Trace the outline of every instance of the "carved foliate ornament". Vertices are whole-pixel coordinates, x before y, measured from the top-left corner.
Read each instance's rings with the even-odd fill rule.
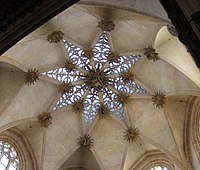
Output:
[[[164,105],[166,104],[166,98],[164,94],[160,92],[156,92],[153,96],[152,99],[153,103],[157,108],[161,108],[165,106]]]
[[[123,73],[122,72],[121,77],[125,83],[129,82],[130,81],[134,81],[134,74],[129,71]]]
[[[158,52],[157,54],[155,50],[153,47],[149,46],[148,48],[144,48],[144,55],[148,58],[146,59],[153,60],[155,62],[157,60],[159,60]]]
[[[57,43],[61,41],[62,40],[63,40],[64,33],[58,30],[57,30],[53,32],[49,35],[48,35],[47,39],[49,43]]]
[[[58,89],[61,94],[63,94],[73,92],[73,85],[70,83],[66,83],[64,82],[58,86]]]
[[[102,89],[102,88],[106,86],[109,80],[107,76],[106,78],[106,73],[104,71],[94,70],[90,70],[90,72],[86,74],[85,75],[85,80],[86,78],[85,82],[88,86],[94,88],[98,91]]]
[[[119,92],[117,96],[117,99],[119,103],[122,103],[122,105],[127,105],[129,100],[129,95],[123,92]]]
[[[119,54],[112,52],[111,52],[108,57],[109,64],[111,62],[117,62],[115,63],[119,62],[119,58],[120,58]]]
[[[52,115],[51,117],[50,113],[46,112],[41,113],[38,117],[38,120],[41,126],[43,127],[47,127],[52,124]]]
[[[82,113],[83,111],[84,105],[83,100],[79,100],[81,101],[78,101],[73,104],[73,108],[75,113]]]
[[[82,134],[82,137],[81,135],[78,139],[77,137],[77,142],[78,146],[83,147],[91,148],[93,145],[93,141],[92,137],[88,134]]]
[[[177,32],[175,27],[172,25],[168,24],[167,27],[167,29],[172,36],[178,37],[178,32]]]
[[[98,27],[102,29],[102,31],[109,31],[109,32],[113,30],[114,30],[115,26],[115,24],[111,21],[107,20],[103,20],[98,23]]]
[[[108,106],[103,104],[101,104],[97,111],[98,116],[101,118],[106,118],[109,114],[110,116],[110,110]]]
[[[29,85],[34,84],[38,79],[39,81],[39,74],[40,74],[38,70],[36,69],[29,69],[27,73],[25,75],[25,84]]]
[[[72,61],[68,60],[66,62],[65,60],[64,66],[66,70],[71,71],[75,70],[76,68],[74,64],[73,65]]]
[[[85,56],[89,58],[90,60],[93,56],[93,52],[92,49],[86,49],[84,50],[83,51],[83,56]]]
[[[200,145],[200,139],[196,138],[198,139],[194,139],[193,141],[195,145]]]
[[[124,133],[124,140],[128,141],[129,142],[135,142],[138,138],[140,134],[138,129],[137,128],[133,126],[134,127],[130,126],[132,127],[128,127]]]

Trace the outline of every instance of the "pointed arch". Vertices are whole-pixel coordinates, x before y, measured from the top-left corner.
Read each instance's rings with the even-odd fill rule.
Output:
[[[170,170],[175,170],[173,162],[168,158],[165,154],[158,150],[149,150],[151,151],[146,151],[143,155],[139,157],[139,159],[135,162],[134,163],[129,170],[148,170],[156,166],[164,166],[168,168]]]
[[[193,162],[197,162],[200,163],[200,98],[198,97],[193,97],[195,96],[191,97],[188,103],[188,107],[186,113],[185,119],[184,140],[184,149],[188,163],[193,167],[191,168],[195,167],[195,163]],[[192,152],[195,152],[193,155]],[[194,161],[195,160],[197,161]]]

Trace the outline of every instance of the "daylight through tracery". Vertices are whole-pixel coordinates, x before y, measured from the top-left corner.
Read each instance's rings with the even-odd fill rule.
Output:
[[[168,168],[163,166],[158,166],[151,168],[151,170],[168,170]]]
[[[75,103],[79,102],[83,102],[83,111],[86,124],[92,123],[100,107],[108,107],[119,119],[125,120],[125,117],[123,109],[124,103],[124,96],[129,96],[129,94],[142,94],[146,93],[144,89],[134,81],[134,76],[129,69],[139,60],[140,56],[135,54],[129,55],[122,55],[114,53],[111,47],[108,36],[109,32],[103,31],[101,35],[95,44],[93,48],[89,49],[83,49],[77,46],[70,42],[63,40],[63,42],[65,45],[67,53],[67,57],[65,63],[64,61],[63,67],[48,71],[42,74],[55,79],[62,83],[62,87],[61,91],[63,92],[62,96],[57,103],[53,109],[54,110],[58,109],[70,104],[74,105]]]
[[[0,141],[0,169],[3,170],[18,170],[19,168],[19,160],[16,152],[13,146],[12,147],[9,143],[2,141]]]

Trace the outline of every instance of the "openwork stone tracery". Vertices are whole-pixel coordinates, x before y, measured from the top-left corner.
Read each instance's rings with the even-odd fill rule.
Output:
[[[36,170],[37,168],[37,164],[34,155],[33,156],[31,147],[26,139],[20,131],[14,128],[11,128],[1,133],[0,138],[0,147],[1,151],[0,158],[1,158],[0,169],[2,170],[6,169],[11,170]],[[5,156],[7,157],[5,160]],[[8,166],[7,167],[7,168],[4,167]],[[3,166],[2,164],[3,162]]]
[[[142,94],[146,93],[144,89],[135,82],[133,73],[129,70],[132,66],[140,57],[139,55],[124,55],[116,54],[111,48],[108,36],[109,32],[115,28],[112,22],[103,21],[98,24],[103,30],[102,34],[96,43],[93,48],[83,49],[77,47],[70,42],[63,40],[68,54],[66,61],[63,65],[63,67],[48,71],[42,74],[55,79],[61,81],[61,85],[59,86],[59,90],[62,96],[57,103],[53,110],[61,108],[67,105],[72,105],[75,112],[78,113],[84,113],[85,123],[88,124],[92,123],[94,119],[97,114],[103,116],[112,113],[116,114],[117,117],[124,120],[125,118],[123,111],[123,105],[128,103],[129,94]]]
[[[0,169],[10,169],[17,170],[19,167],[19,159],[16,151],[14,147],[8,143],[4,141],[0,141]]]

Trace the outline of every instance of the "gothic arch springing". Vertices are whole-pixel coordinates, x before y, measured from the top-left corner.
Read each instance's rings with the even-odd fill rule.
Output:
[[[200,123],[200,116],[199,112],[200,108],[200,98],[196,97],[191,97],[188,103],[188,107],[186,112],[185,121],[184,140],[184,148],[186,155],[187,160],[193,168],[194,164],[194,157],[195,155],[199,163],[200,161]],[[194,148],[195,152],[195,154],[193,154],[192,153],[192,147]]]

